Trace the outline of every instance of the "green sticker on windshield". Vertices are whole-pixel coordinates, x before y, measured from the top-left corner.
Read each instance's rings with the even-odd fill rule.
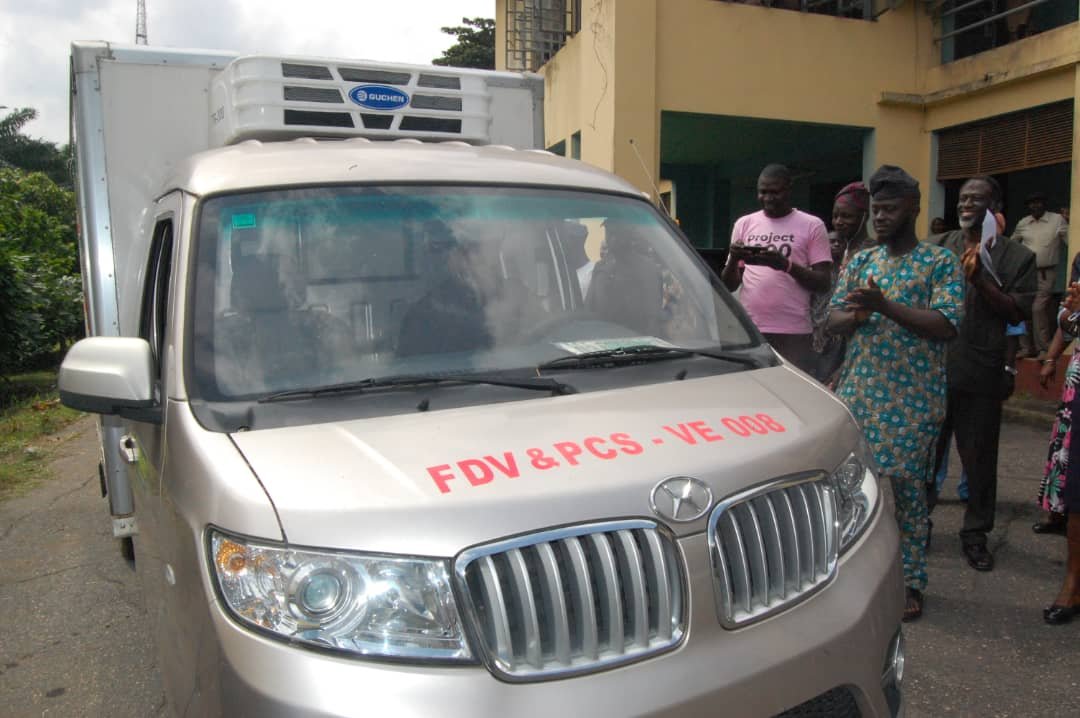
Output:
[[[232,215],[232,229],[243,229],[254,228],[256,225],[256,219],[254,213],[240,213]]]

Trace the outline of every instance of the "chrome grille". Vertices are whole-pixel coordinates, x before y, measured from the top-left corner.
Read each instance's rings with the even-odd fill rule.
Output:
[[[709,535],[714,571],[718,617],[725,627],[734,628],[760,619],[791,606],[823,587],[835,574],[838,551],[838,526],[834,490],[824,475],[796,480],[782,480],[730,498],[717,505],[710,518]]]
[[[456,573],[468,616],[486,663],[494,673],[512,680],[535,680],[599,670],[667,650],[680,643],[685,629],[685,581],[675,541],[649,521],[625,521],[566,528],[512,539],[466,551],[457,561]]]

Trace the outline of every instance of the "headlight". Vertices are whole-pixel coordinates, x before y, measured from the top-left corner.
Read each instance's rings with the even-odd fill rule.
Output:
[[[422,659],[471,660],[453,595],[446,561],[399,557],[369,556],[326,551],[302,550],[238,538],[210,531],[211,572],[229,611],[242,623],[264,629],[285,639],[367,656]]]
[[[831,478],[836,489],[840,539],[840,552],[842,553],[858,538],[869,523],[878,500],[879,493],[877,480],[873,470],[873,461],[866,443],[860,442],[860,447],[834,471]]]

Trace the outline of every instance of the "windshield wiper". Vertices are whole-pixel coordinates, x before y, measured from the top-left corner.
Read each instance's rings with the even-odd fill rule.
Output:
[[[576,389],[572,386],[549,378],[512,378],[495,374],[414,374],[369,378],[361,380],[321,386],[288,390],[271,394],[259,399],[259,403],[263,403],[350,393],[360,393],[370,389],[399,388],[454,383],[491,385],[550,392],[552,396],[566,395],[576,393]]]
[[[735,352],[720,350],[694,349],[671,346],[660,346],[647,344],[607,349],[560,357],[542,363],[537,366],[537,371],[564,368],[590,368],[675,359],[691,356],[702,356],[740,364],[753,368],[760,368],[761,364],[758,358]]]

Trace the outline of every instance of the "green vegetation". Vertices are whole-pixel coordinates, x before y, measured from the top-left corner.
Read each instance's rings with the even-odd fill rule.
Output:
[[[0,500],[20,495],[44,478],[45,464],[51,453],[45,437],[58,431],[80,417],[81,413],[61,406],[57,398],[54,373],[44,371],[14,376],[0,382]]]
[[[32,109],[24,108],[12,112],[0,121],[0,378],[21,371],[55,367],[67,346],[82,334],[82,292],[78,269],[75,198],[71,190],[67,148],[58,148],[52,143],[27,137],[22,132],[24,125],[37,115]]]
[[[28,137],[24,131],[25,126],[37,117],[37,111],[32,108],[19,108],[13,110],[0,120],[0,167],[14,167],[29,172],[40,172],[45,174],[56,184],[67,189],[72,189],[72,173],[71,150],[69,145],[59,146],[49,141]]]
[[[442,56],[431,61],[436,65],[485,69],[495,69],[495,23],[494,19],[478,18],[462,18],[463,26],[441,27],[442,32],[457,37],[457,42],[445,51]]]

